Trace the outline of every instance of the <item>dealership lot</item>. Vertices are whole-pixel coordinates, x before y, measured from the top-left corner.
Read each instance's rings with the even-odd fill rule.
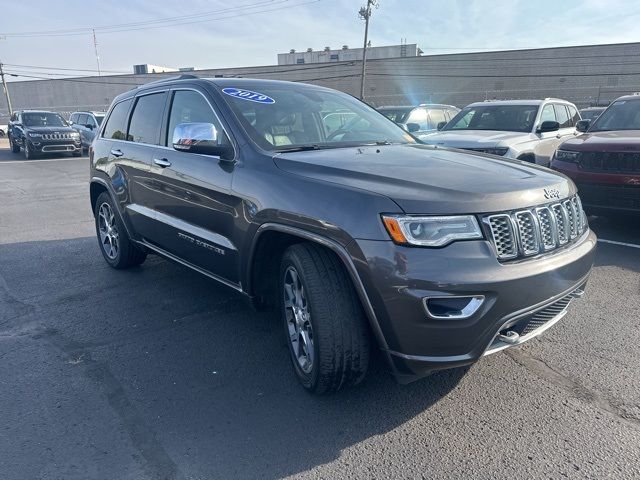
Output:
[[[88,159],[59,157],[28,161],[8,151],[6,141],[0,141],[0,413],[0,470],[3,478],[164,478],[193,479],[228,478],[548,478],[632,478],[640,476],[640,352],[636,339],[640,321],[640,222],[627,218],[591,218],[591,224],[602,240],[587,293],[558,325],[523,347],[488,357],[467,371],[448,371],[406,386],[396,385],[379,361],[360,387],[319,399],[306,394],[294,379],[278,320],[271,314],[253,312],[239,295],[187,269],[154,256],[137,269],[117,272],[105,265],[96,242],[88,198]]]

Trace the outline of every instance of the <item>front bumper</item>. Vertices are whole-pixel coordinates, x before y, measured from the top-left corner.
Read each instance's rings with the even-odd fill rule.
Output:
[[[581,170],[576,163],[554,160],[552,164],[553,169],[571,178],[575,183],[584,206],[593,210],[614,210],[634,212],[640,212],[640,173],[620,173],[592,172]]]
[[[32,152],[36,154],[53,153],[61,153],[68,152],[72,153],[82,151],[82,145],[80,140],[78,137],[77,141],[73,139],[53,140],[42,140],[35,138],[37,139],[27,139]]]
[[[466,365],[474,362],[498,345],[493,343],[501,330],[521,328],[523,322],[568,295],[574,295],[585,285],[593,263],[596,244],[596,235],[588,229],[582,237],[570,245],[537,258],[506,263],[499,263],[488,241],[461,241],[439,249],[415,248],[399,246],[389,241],[356,240],[348,247],[375,313],[383,341],[383,345],[398,381],[406,383],[436,370]],[[438,319],[428,316],[423,301],[425,297],[484,296],[484,303],[471,317],[463,319]]]

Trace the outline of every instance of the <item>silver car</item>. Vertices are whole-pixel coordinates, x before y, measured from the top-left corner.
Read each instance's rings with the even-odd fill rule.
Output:
[[[577,134],[575,125],[581,118],[575,105],[560,99],[548,98],[543,100],[516,100],[479,102],[471,104],[464,108],[449,122],[440,128],[438,132],[422,138],[425,143],[470,150],[518,159],[541,165],[548,166],[555,150],[564,141]]]
[[[439,124],[448,122],[461,110],[453,105],[433,104],[421,104],[416,106],[391,106],[381,107],[376,109],[381,113],[410,132],[415,136],[421,139],[426,135],[436,132]]]
[[[88,148],[92,143],[97,131],[103,120],[106,112],[86,111],[76,112],[72,113],[69,120],[73,128],[80,133],[81,140],[83,148]]]

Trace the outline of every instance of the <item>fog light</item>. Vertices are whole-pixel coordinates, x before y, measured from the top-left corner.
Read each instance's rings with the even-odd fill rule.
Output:
[[[423,299],[425,307],[429,316],[435,319],[465,319],[471,317],[481,306],[484,302],[484,296],[480,295],[474,296],[454,296],[432,297],[427,297]]]

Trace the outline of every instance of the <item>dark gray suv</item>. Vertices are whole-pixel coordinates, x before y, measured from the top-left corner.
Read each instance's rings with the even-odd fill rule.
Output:
[[[573,183],[564,176],[523,162],[417,144],[412,136],[367,105],[343,93],[311,85],[251,79],[201,79],[185,76],[139,87],[116,98],[90,150],[91,175],[90,196],[101,251],[108,264],[119,269],[140,265],[151,252],[185,265],[247,296],[259,308],[278,307],[295,374],[307,390],[322,393],[360,382],[367,371],[371,347],[378,347],[399,382],[408,382],[436,370],[469,364],[488,354],[522,343],[550,327],[565,314],[568,304],[583,293],[593,260],[597,237],[590,231]],[[336,129],[337,113],[346,121]]]

